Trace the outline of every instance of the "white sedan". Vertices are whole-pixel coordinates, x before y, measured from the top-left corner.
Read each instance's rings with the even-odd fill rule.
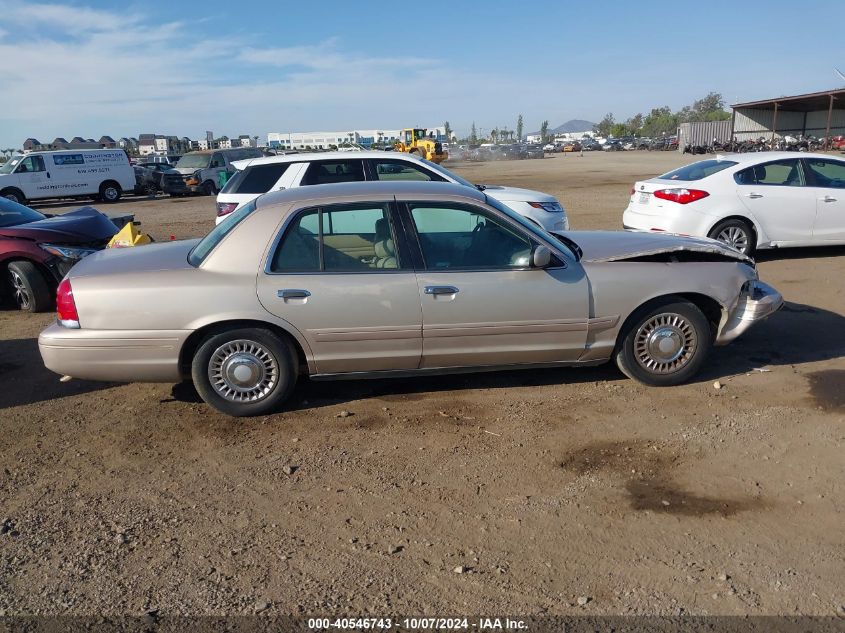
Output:
[[[788,152],[724,155],[690,164],[655,178],[635,183],[628,206],[623,215],[623,228],[715,238],[748,255],[752,255],[756,249],[845,244],[845,160],[826,155]]]
[[[479,190],[548,231],[570,230],[565,210],[553,195],[526,189],[493,185],[475,185],[443,167],[407,153],[376,151],[345,152],[330,152],[274,156],[238,161],[233,164],[237,171],[217,196],[217,220],[218,224],[239,207],[267,192],[311,185],[364,181],[422,181],[451,182]]]

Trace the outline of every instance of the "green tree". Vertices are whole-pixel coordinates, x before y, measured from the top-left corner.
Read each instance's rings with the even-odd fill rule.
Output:
[[[499,135],[499,132],[498,128],[493,128],[490,133],[490,138],[493,144],[497,143]]]
[[[447,139],[447,141],[451,141],[452,137],[452,132],[453,132],[451,127],[449,121],[444,122],[444,133]]]
[[[602,119],[599,123],[594,126],[594,132],[600,135],[605,137],[611,134],[611,129],[615,122],[614,117],[612,113],[607,113]]]
[[[471,128],[469,139],[469,143],[473,145],[478,145],[478,139],[477,130],[475,122],[473,122]]]
[[[548,120],[544,120],[541,125],[540,130],[540,134],[542,142],[548,142],[549,132],[549,124]]]
[[[522,140],[524,128],[523,115],[519,114],[517,121],[516,128],[516,135],[518,140]]]
[[[631,134],[631,130],[627,124],[621,123],[614,123],[610,128],[610,136],[617,138],[627,136]]]

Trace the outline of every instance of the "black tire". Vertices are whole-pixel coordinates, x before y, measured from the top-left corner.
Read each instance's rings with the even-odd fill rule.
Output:
[[[298,377],[297,356],[290,342],[267,328],[243,328],[230,330],[209,336],[201,343],[192,360],[191,371],[193,382],[198,392],[205,402],[225,414],[237,417],[263,415],[273,412],[290,396]],[[236,376],[234,372],[244,366],[251,375],[242,377]],[[212,385],[212,376],[216,372],[218,379]],[[234,356],[239,356],[242,362],[233,362]],[[239,378],[244,381],[242,385],[235,384]]]
[[[678,298],[668,298],[664,301],[645,306],[639,310],[627,321],[619,342],[616,355],[616,362],[620,370],[628,377],[649,386],[671,386],[687,382],[699,371],[707,356],[713,341],[713,334],[708,320],[696,305]],[[668,341],[670,347],[664,350],[663,341]]]
[[[20,310],[36,313],[50,310],[53,306],[53,297],[46,280],[36,265],[29,261],[16,261],[8,264],[7,269],[7,277],[11,290],[12,299]]]
[[[99,199],[106,203],[116,203],[121,198],[122,190],[119,184],[114,181],[105,181],[100,185],[99,192]]]
[[[23,205],[27,205],[27,201],[23,192],[16,188],[10,187],[0,191],[0,197],[8,199]]]
[[[752,258],[756,250],[756,235],[753,229],[749,223],[740,219],[728,219],[717,224],[709,233],[708,237],[715,239],[728,245],[748,256]]]
[[[201,194],[208,196],[213,196],[217,195],[218,191],[215,185],[212,181],[205,181],[201,187]]]

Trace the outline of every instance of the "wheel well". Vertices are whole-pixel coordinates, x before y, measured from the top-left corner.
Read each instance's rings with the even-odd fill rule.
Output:
[[[4,303],[7,298],[3,296],[3,291],[10,289],[10,282],[7,275],[8,265],[17,262],[29,262],[34,266],[42,276],[47,284],[48,288],[53,299],[55,299],[56,288],[57,284],[53,275],[45,265],[35,260],[24,257],[14,257],[0,261],[0,304]]]
[[[628,317],[619,331],[617,339],[617,350],[632,326],[632,322],[638,318],[639,314],[658,304],[670,303],[677,300],[684,300],[692,303],[701,310],[710,325],[712,335],[714,339],[723,315],[723,308],[720,303],[711,297],[698,293],[673,293],[652,298],[636,308]]]
[[[712,233],[716,226],[726,221],[733,220],[738,220],[743,222],[749,226],[752,232],[754,240],[755,247],[759,239],[759,232],[754,222],[748,218],[740,215],[732,215],[720,219],[712,226],[708,232],[708,236]]]
[[[0,190],[0,195],[4,194],[7,192],[12,191],[16,192],[20,194],[22,198],[25,198],[23,191],[16,187],[10,186],[8,187],[2,188],[2,190]]]
[[[179,364],[180,371],[183,376],[190,376],[192,359],[203,340],[209,336],[237,328],[256,327],[268,329],[290,342],[296,352],[300,375],[308,375],[308,364],[304,351],[296,338],[284,329],[274,324],[257,320],[242,319],[212,323],[193,332],[184,343],[180,351]]]

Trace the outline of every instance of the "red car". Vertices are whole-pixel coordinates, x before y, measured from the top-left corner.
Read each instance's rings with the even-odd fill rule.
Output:
[[[128,221],[132,221],[132,214],[111,218],[88,206],[61,215],[49,216],[7,199],[0,197],[0,299],[13,302],[19,309],[34,312],[52,310],[57,285],[74,264],[87,255],[104,248],[113,235]]]

